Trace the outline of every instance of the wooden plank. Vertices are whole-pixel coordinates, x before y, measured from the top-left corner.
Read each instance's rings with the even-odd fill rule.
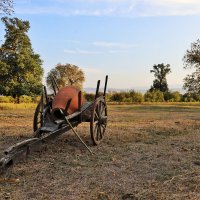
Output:
[[[70,130],[72,128],[68,125],[65,125],[65,126],[55,131],[45,134],[39,138],[32,138],[18,143],[12,146],[5,151],[5,156],[0,159],[0,173],[4,172],[7,169],[15,163],[19,162],[20,161],[24,158],[27,158],[28,155],[33,152],[38,150],[40,146],[49,141]],[[73,122],[72,125],[74,127],[78,125],[78,122]]]
[[[6,155],[13,152],[22,147],[26,145],[30,144],[30,143],[35,141],[39,139],[37,138],[30,138],[32,139],[28,139],[18,143],[10,147],[6,150],[4,152]]]

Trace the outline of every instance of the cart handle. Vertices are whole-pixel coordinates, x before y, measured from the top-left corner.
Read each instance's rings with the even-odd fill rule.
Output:
[[[99,95],[99,90],[100,84],[100,80],[98,80],[97,85],[95,97],[95,101]]]
[[[104,91],[103,95],[105,98],[107,88],[108,76],[107,74],[105,80]]]

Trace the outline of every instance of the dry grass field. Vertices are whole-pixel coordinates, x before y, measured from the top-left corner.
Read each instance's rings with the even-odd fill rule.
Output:
[[[26,160],[16,165],[5,174],[0,177],[0,199],[27,200],[118,200],[153,200],[168,199],[166,200],[200,199],[200,104],[157,104],[135,105],[111,105],[108,107],[109,111],[109,121],[106,135],[104,141],[98,146],[92,146],[90,137],[88,124],[82,124],[76,129],[82,137],[95,153],[93,156],[86,150],[71,131],[64,134],[52,142],[45,144],[42,150],[33,154]],[[0,155],[2,156],[5,149],[11,145],[31,136],[32,130],[32,121],[34,109],[34,105],[28,106],[24,105],[15,109],[11,107],[0,104]],[[4,180],[15,180],[10,182]]]

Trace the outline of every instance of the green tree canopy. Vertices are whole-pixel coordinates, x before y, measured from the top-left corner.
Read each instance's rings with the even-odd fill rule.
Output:
[[[5,41],[0,48],[0,94],[6,95],[10,95],[14,97],[24,95],[35,95],[39,94],[41,89],[42,83],[43,70],[41,66],[42,62],[39,55],[34,53],[31,44],[30,40],[27,34],[28,30],[29,30],[30,26],[28,21],[23,21],[17,18],[11,18],[5,17],[1,19],[5,26],[5,30],[6,32],[5,37]]]
[[[8,14],[9,15],[13,13],[13,0],[0,0],[0,14]]]
[[[187,75],[184,79],[184,86],[183,84],[184,89],[186,89],[188,93],[196,94],[200,94],[200,40],[198,39],[197,41],[191,44],[191,49],[186,51],[186,53],[183,58],[184,64],[184,68],[187,69],[192,69],[196,70],[190,75]]]
[[[52,89],[52,85],[51,81],[53,76],[54,78],[57,83],[60,89],[61,88],[67,86],[74,86],[79,88],[82,89],[83,85],[84,80],[85,82],[84,72],[78,67],[74,65],[70,64],[57,64],[55,68],[54,68],[48,73],[46,81],[49,88]]]
[[[154,90],[158,90],[162,92],[167,92],[168,90],[168,86],[166,77],[171,71],[170,66],[169,64],[165,65],[163,63],[161,64],[155,65],[153,66],[153,70],[150,70],[151,73],[154,73],[155,80],[153,82],[153,86],[151,86],[150,91]]]

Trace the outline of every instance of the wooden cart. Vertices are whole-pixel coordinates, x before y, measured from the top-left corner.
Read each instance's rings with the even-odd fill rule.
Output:
[[[81,138],[75,130],[74,127],[78,126],[81,122],[86,122],[90,123],[90,134],[94,145],[98,145],[102,141],[104,137],[107,125],[107,116],[106,93],[108,77],[106,75],[104,89],[103,93],[99,96],[100,79],[97,83],[97,86],[94,101],[84,103],[81,107],[81,101],[82,95],[79,91],[78,98],[78,107],[77,111],[69,115],[64,115],[62,110],[59,111],[63,114],[63,119],[56,120],[52,117],[51,113],[52,109],[52,103],[53,99],[49,100],[47,93],[46,87],[44,86],[40,102],[39,103],[36,108],[33,121],[33,131],[34,129],[33,137],[27,140],[25,140],[10,147],[4,152],[5,156],[0,159],[0,172],[4,171],[11,166],[22,157],[26,156],[32,152],[38,149],[43,143],[53,139],[66,132],[72,130],[87,149],[92,153],[90,149]],[[55,97],[59,89],[55,80],[56,79],[52,79],[52,84],[54,92]],[[66,109],[70,104],[70,98],[66,105]]]

